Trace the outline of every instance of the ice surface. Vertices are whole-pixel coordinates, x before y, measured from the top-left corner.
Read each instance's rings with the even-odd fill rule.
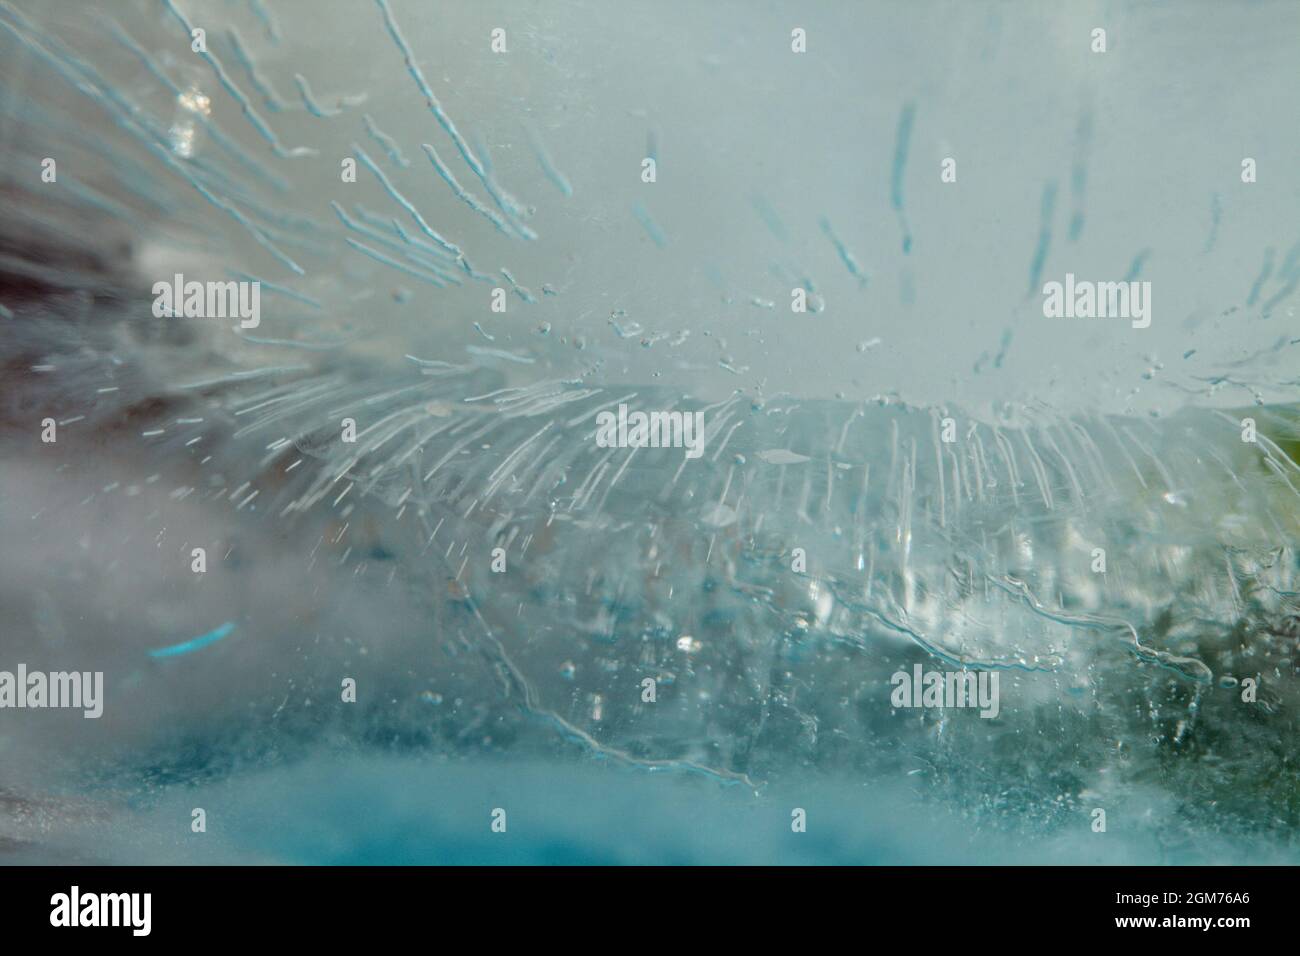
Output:
[[[0,133],[4,178],[0,257],[0,670],[18,663],[106,672],[105,717],[0,711],[0,849],[15,859],[658,862],[1272,861],[1293,858],[1300,810],[1295,747],[1300,515],[1297,142],[1293,4],[1208,5],[1183,18],[1149,5],[816,5],[557,3],[539,6],[339,0],[213,3],[132,0],[106,8],[0,0]],[[1152,281],[1154,322],[1044,319],[1038,287],[1064,275]],[[150,288],[174,276],[261,283],[261,324],[154,316]],[[917,666],[998,673],[1000,713],[892,707],[891,675]],[[615,409],[704,415],[703,452],[602,446],[597,421]],[[489,843],[488,810],[508,803],[516,844]],[[188,839],[191,806],[219,821],[206,843]],[[790,807],[810,809],[808,842],[789,832]],[[1102,58],[1087,49],[1097,22],[1112,41]],[[809,53],[790,53],[791,27],[808,30]],[[1242,156],[1259,161],[1259,182],[1240,182]],[[58,159],[58,183],[40,182],[41,158]],[[58,420],[59,442],[38,442],[45,416]],[[357,703],[340,702],[342,679],[357,680]],[[938,178],[947,156],[958,159],[956,184]],[[190,571],[200,545],[211,570]]]

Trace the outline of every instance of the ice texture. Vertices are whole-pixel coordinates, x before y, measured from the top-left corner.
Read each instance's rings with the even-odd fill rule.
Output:
[[[0,663],[106,672],[105,716],[0,711],[0,854],[16,861],[600,862],[1272,862],[1294,860],[1300,820],[1296,671],[1300,624],[1299,244],[1293,175],[1297,9],[1288,4],[1206,6],[1184,20],[1139,3],[1045,11],[1030,3],[951,6],[942,30],[905,5],[822,4],[800,12],[741,4],[443,4],[396,0],[131,0],[109,6],[0,0]],[[1065,274],[1153,283],[1155,321],[1044,319],[1039,288]],[[260,324],[154,314],[151,287],[180,273],[201,281],[260,282]],[[1000,712],[893,706],[890,677],[915,667],[998,674]],[[602,446],[598,416],[624,412],[702,414],[703,449]],[[488,810],[508,804],[517,843],[490,842]],[[223,822],[208,842],[188,840],[191,806]],[[1101,61],[1087,47],[1098,16],[1113,42]],[[790,833],[790,808],[809,808],[812,840]],[[1241,182],[1241,139],[1261,166],[1257,184]],[[1241,64],[1250,63],[1252,99],[1238,107]],[[794,25],[808,28],[809,53],[789,52]],[[211,570],[192,573],[192,548],[205,547]],[[44,418],[57,421],[58,443],[39,442]]]

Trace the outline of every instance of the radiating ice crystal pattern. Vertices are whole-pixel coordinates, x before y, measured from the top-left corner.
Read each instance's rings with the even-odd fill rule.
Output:
[[[1300,820],[1295,688],[1300,619],[1300,351],[1294,59],[1298,11],[1289,4],[1222,4],[1176,19],[1140,3],[1044,12],[1027,3],[948,7],[942,35],[909,5],[829,3],[806,9],[677,3],[436,4],[399,0],[129,0],[103,8],[0,0],[0,458],[0,664],[104,673],[104,715],[0,713],[0,852],[26,860],[542,860],[560,844],[576,859],[726,862],[1211,861],[1292,859]],[[996,676],[997,711],[899,697],[926,673]],[[524,838],[511,849],[463,842],[504,792]],[[816,806],[833,840],[789,845],[789,806]],[[199,798],[229,822],[201,845],[175,826]],[[1053,315],[1043,292],[1052,283],[1090,291]]]

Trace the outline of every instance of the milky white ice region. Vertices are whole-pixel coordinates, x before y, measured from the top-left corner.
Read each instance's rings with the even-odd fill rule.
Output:
[[[1218,4],[1177,20],[1141,5],[962,4],[938,33],[909,5],[781,4],[481,3],[135,0],[107,7],[0,0],[0,138],[4,183],[0,257],[0,664],[105,673],[104,716],[0,709],[0,852],[13,861],[128,861],[1269,862],[1294,858],[1300,807],[1295,738],[1300,465],[1296,86],[1287,82],[1300,18],[1291,4]],[[1038,287],[1067,275],[1151,284],[1151,322],[1045,319]],[[999,673],[999,714],[890,707],[890,675],[915,666]],[[149,288],[176,275],[261,285],[261,323],[153,317]],[[703,414],[702,453],[598,444],[597,415],[616,408]],[[513,842],[492,841],[489,810],[505,805]],[[791,807],[808,810],[809,833],[791,833]],[[1089,49],[1098,22],[1109,31],[1106,54]],[[193,807],[214,822],[192,840]]]

